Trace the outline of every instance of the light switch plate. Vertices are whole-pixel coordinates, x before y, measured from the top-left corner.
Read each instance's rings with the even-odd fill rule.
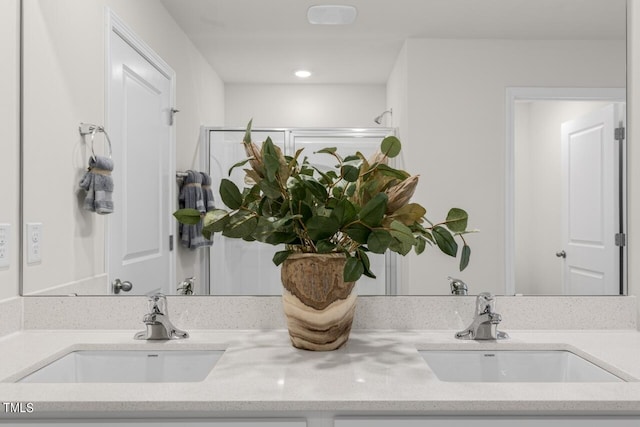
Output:
[[[33,264],[40,263],[42,260],[42,256],[41,252],[42,248],[42,223],[27,223],[27,234],[26,238],[27,246],[27,264]]]
[[[0,226],[0,269],[4,269],[9,268],[10,264],[10,224],[2,223]]]

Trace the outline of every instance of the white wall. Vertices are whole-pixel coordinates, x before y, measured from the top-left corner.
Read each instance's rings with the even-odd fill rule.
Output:
[[[231,127],[244,127],[252,117],[254,127],[378,127],[386,124],[378,125],[372,120],[386,109],[385,85],[319,85],[307,84],[285,85],[226,84],[225,89],[225,125]]]
[[[554,295],[562,294],[562,282],[563,264],[554,254],[563,248],[562,235],[562,187],[558,184],[562,182],[561,145],[560,127],[563,122],[576,119],[588,113],[604,107],[611,103],[596,101],[587,102],[571,101],[536,101],[516,103],[514,160],[515,180],[515,227],[516,231],[515,280],[517,293]]]
[[[77,131],[80,122],[105,123],[104,100],[105,74],[105,6],[109,7],[173,68],[177,76],[177,108],[181,110],[176,119],[176,166],[179,171],[197,167],[197,150],[200,124],[221,125],[224,121],[224,84],[160,3],[154,0],[103,0],[90,2],[71,0],[24,0],[25,12],[25,69],[24,116],[25,186],[24,216],[25,222],[43,222],[42,264],[26,266],[24,274],[25,292],[32,292],[63,284],[86,285],[97,280],[104,285],[104,218],[82,210],[77,190],[78,182],[86,167],[88,153]],[[198,267],[193,255],[179,250],[180,260],[177,267],[177,279],[195,274]]]
[[[480,233],[467,237],[472,249],[471,264],[465,272],[458,273],[457,262],[434,249],[419,258],[409,254],[402,286],[411,293],[443,294],[449,292],[446,275],[456,275],[467,280],[473,293],[485,290],[503,294],[505,287],[504,269],[505,169],[505,92],[507,87],[527,86],[566,87],[623,87],[625,83],[625,44],[615,41],[435,40],[411,39],[406,42],[407,116],[408,129],[401,129],[408,172],[420,174],[422,178],[413,200],[424,205],[430,219],[438,221],[445,217],[448,208],[456,206],[466,209],[470,216],[470,227],[481,229]]]
[[[386,87],[386,95],[387,109],[392,108],[391,125],[397,128],[399,138],[403,139],[403,131],[409,129],[408,116],[409,91],[408,86],[408,52],[407,43],[405,42],[397,57],[393,68],[388,79]]]
[[[9,239],[9,253],[10,265],[6,267],[0,267],[0,300],[18,295],[18,287],[19,255],[18,251],[19,235],[18,227],[19,223],[19,132],[18,121],[19,103],[19,0],[3,0],[0,4],[0,52],[2,52],[2,61],[0,61],[0,91],[1,95],[0,100],[0,184],[0,223],[10,224],[11,228]]]

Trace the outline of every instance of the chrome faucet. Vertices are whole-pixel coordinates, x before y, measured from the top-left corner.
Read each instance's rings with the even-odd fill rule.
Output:
[[[491,340],[504,339],[509,338],[507,333],[497,330],[498,325],[502,319],[501,315],[495,312],[495,297],[490,293],[485,292],[478,294],[476,300],[476,314],[470,326],[466,329],[455,334],[456,339]]]
[[[193,277],[184,278],[186,279],[180,283],[179,284],[177,289],[178,295],[194,295],[195,280],[196,280],[195,276],[191,276]]]
[[[146,330],[135,334],[134,339],[145,340],[159,340],[182,339],[190,337],[188,333],[175,327],[169,319],[168,314],[167,301],[165,295],[159,292],[148,295],[148,300],[149,312],[143,316],[143,321],[146,326]]]
[[[456,295],[467,295],[468,293],[468,287],[466,283],[459,279],[448,276],[448,279],[450,284],[451,290],[451,294]]]

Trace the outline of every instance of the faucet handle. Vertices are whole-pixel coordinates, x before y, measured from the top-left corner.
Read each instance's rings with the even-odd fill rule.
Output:
[[[487,313],[494,313],[495,307],[495,296],[488,292],[482,292],[477,295],[476,302],[476,315],[479,315]]]
[[[166,314],[168,311],[168,309],[166,297],[160,290],[156,290],[151,292],[152,293],[147,294],[148,298],[149,313],[162,314]]]

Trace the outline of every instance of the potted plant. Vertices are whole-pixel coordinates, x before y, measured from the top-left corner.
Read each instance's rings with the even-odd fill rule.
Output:
[[[245,166],[247,188],[240,189],[230,180],[222,179],[218,193],[228,209],[215,209],[202,216],[198,210],[180,209],[174,215],[182,223],[195,224],[203,220],[202,233],[209,239],[215,232],[227,237],[284,246],[284,250],[274,253],[273,262],[281,267],[284,307],[292,343],[295,347],[312,350],[332,350],[341,346],[348,338],[355,308],[354,284],[363,275],[376,278],[370,268],[369,253],[381,254],[388,250],[404,255],[413,250],[420,255],[428,245],[433,245],[449,256],[456,257],[458,252],[457,237],[462,243],[460,271],[468,265],[471,250],[463,237],[467,232],[467,212],[458,208],[450,209],[445,220],[433,224],[425,218],[426,210],[419,204],[410,202],[419,178],[391,166],[388,161],[400,153],[401,143],[394,135],[384,138],[376,155],[368,159],[359,152],[345,157],[339,155],[334,146],[317,151],[335,158],[336,164],[334,170],[324,171],[309,163],[300,148],[293,156],[286,156],[268,137],[259,148],[251,139],[251,122],[248,123],[243,143],[247,158],[232,166],[229,172],[238,167]]]

